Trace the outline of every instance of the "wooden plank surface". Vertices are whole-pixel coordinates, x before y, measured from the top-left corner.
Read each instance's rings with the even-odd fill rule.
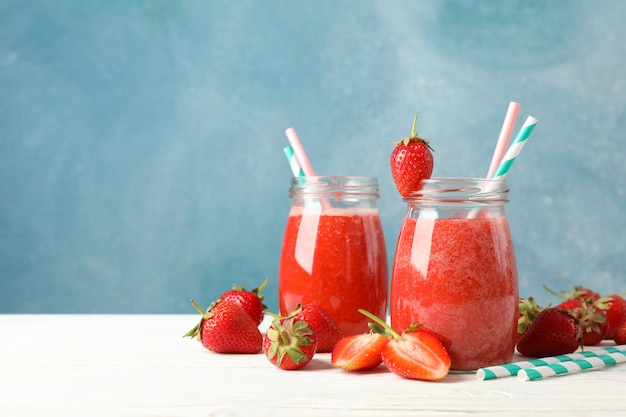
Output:
[[[329,354],[319,354],[301,371],[284,371],[274,368],[263,355],[228,355],[209,352],[197,342],[181,336],[199,320],[196,315],[0,315],[0,416],[248,416],[262,417],[267,416],[456,416],[469,414],[503,416],[606,416],[626,414],[626,363],[605,369],[523,383],[514,377],[489,381],[479,381],[474,374],[451,374],[438,383],[401,379],[382,366],[369,373],[350,373],[332,367]]]

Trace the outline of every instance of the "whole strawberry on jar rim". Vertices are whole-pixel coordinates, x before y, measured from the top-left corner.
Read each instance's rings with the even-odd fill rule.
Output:
[[[396,142],[396,145],[392,152],[390,159],[390,166],[393,179],[399,193],[404,197],[408,196],[411,192],[420,190],[422,181],[431,177],[434,165],[434,160],[431,147],[428,140],[420,138],[416,130],[417,116],[414,119],[411,135],[402,139],[400,142]]]

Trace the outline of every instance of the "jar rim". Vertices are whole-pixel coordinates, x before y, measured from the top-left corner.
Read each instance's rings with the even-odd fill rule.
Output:
[[[313,176],[291,177],[290,196],[299,195],[313,195],[335,193],[339,192],[352,195],[374,196],[379,197],[379,191],[378,178],[371,176],[346,176],[339,175],[335,176]]]
[[[292,181],[299,181],[303,180],[309,182],[334,182],[338,180],[347,181],[361,181],[365,182],[378,183],[377,177],[371,176],[345,175],[317,175],[313,176],[300,176],[291,178]]]
[[[468,177],[433,177],[429,179],[422,180],[420,189],[412,192],[407,196],[402,199],[406,202],[423,202],[428,201],[435,202],[450,202],[454,203],[471,202],[505,203],[509,202],[508,195],[509,191],[508,184],[505,178],[495,179],[491,179]]]

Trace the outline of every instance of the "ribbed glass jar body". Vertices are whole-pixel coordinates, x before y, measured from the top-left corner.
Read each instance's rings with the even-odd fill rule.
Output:
[[[409,195],[405,200],[407,208],[397,243],[392,271],[390,298],[391,325],[397,330],[403,330],[413,323],[421,323],[443,337],[449,347],[453,370],[474,370],[481,367],[510,362],[515,349],[519,297],[515,253],[505,209],[508,199],[508,188],[505,180],[494,181],[466,178],[434,178],[423,182],[422,189]]]
[[[388,264],[384,236],[376,203],[378,196],[378,183],[376,178],[368,177],[327,176],[323,177],[297,177],[292,179],[290,194],[292,204],[286,225],[280,259],[278,285],[280,314],[291,312],[298,304],[315,303],[325,309],[346,335],[367,332],[368,319],[357,310],[363,308],[382,318],[386,318],[388,293]]]

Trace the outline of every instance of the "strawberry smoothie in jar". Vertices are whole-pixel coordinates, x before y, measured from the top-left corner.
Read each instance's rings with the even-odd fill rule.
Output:
[[[392,271],[390,302],[391,326],[397,330],[403,330],[413,323],[419,323],[439,334],[448,344],[452,370],[475,370],[482,367],[511,362],[515,348],[519,298],[517,271],[514,249],[505,210],[508,194],[506,181],[462,178],[434,178],[422,182],[422,190],[412,193],[404,199],[408,206],[398,239]]]
[[[382,318],[386,317],[388,293],[388,264],[384,236],[375,200],[379,197],[377,178],[348,176],[304,176],[292,178],[290,192],[292,205],[287,221],[281,253],[278,278],[278,294],[280,314],[287,314],[299,304],[314,303],[322,307],[338,325],[345,335],[367,332],[369,319],[360,313],[357,309],[365,309]]]

